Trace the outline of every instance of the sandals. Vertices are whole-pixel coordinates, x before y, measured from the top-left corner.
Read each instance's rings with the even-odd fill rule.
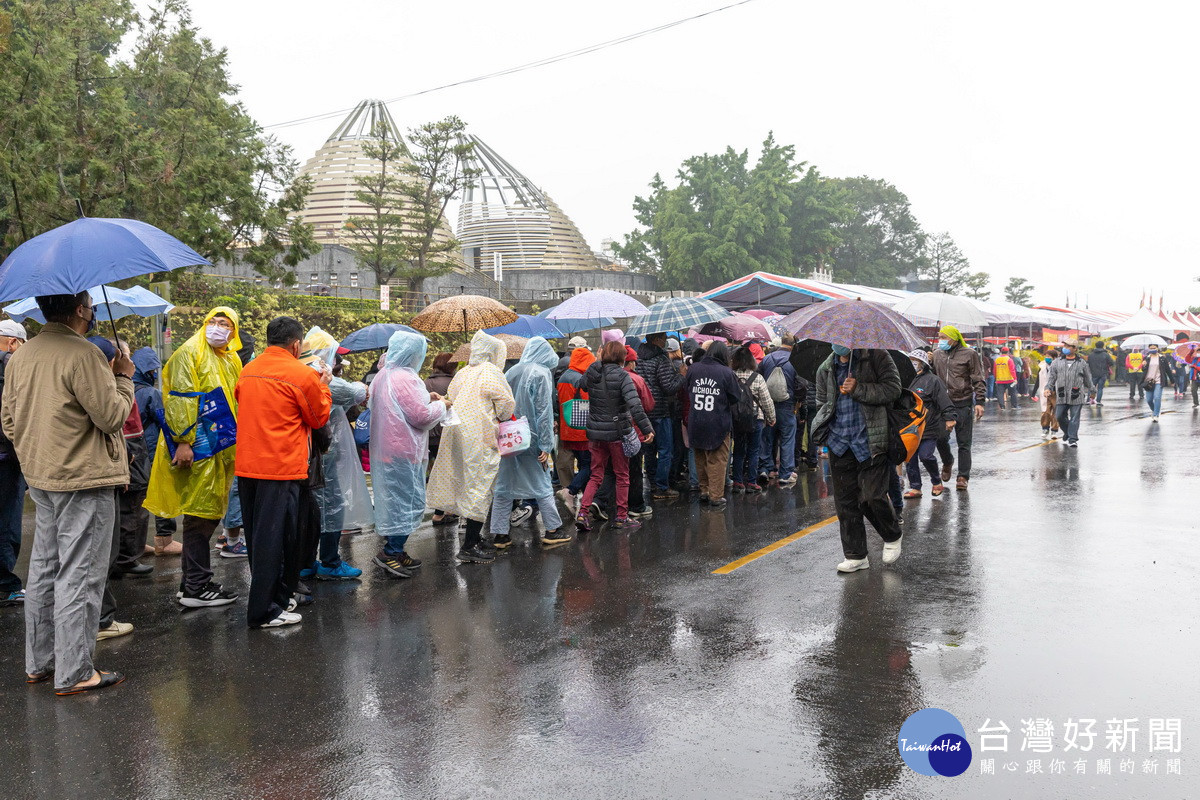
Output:
[[[26,673],[26,684],[38,684],[46,681],[53,677],[54,673],[54,669],[50,669],[35,673]]]
[[[903,493],[903,499],[917,499],[922,497],[922,491],[918,489],[909,489]]]
[[[121,683],[125,681],[125,677],[122,673],[114,671],[110,672],[104,671],[98,671],[100,676],[99,682],[92,685],[70,687],[55,691],[56,696],[69,696],[110,687]]]
[[[945,490],[944,484],[939,484],[931,487],[931,495],[935,497],[940,496]]]

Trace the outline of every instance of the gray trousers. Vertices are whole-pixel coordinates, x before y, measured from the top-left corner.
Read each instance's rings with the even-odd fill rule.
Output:
[[[102,594],[108,571],[116,517],[116,495],[113,487],[72,492],[52,492],[31,488],[30,493],[36,507],[35,533],[30,559],[25,602],[26,632],[26,671],[31,674],[54,668],[56,688],[66,688],[91,678]]]

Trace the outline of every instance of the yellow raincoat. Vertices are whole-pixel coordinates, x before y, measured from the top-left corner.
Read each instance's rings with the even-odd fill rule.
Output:
[[[223,389],[230,408],[236,418],[237,406],[234,389],[242,368],[238,353],[242,346],[238,333],[239,320],[236,312],[228,307],[216,307],[209,312],[197,331],[170,358],[163,369],[163,399],[167,423],[177,435],[197,422],[198,398],[172,396],[170,392],[207,392],[219,387]],[[210,458],[196,462],[188,469],[172,467],[168,449],[161,437],[154,458],[144,507],[154,515],[165,518],[174,518],[183,514],[214,520],[224,517],[234,473],[235,447],[230,447]],[[234,325],[234,335],[224,348],[214,349],[205,339],[205,329],[210,320],[219,313],[228,317]],[[176,436],[176,442],[194,443],[194,431],[184,436]]]
[[[491,507],[494,483],[498,473],[501,459],[496,442],[498,421],[510,418],[515,408],[514,397],[502,370],[506,357],[506,345],[500,340],[480,330],[472,339],[469,365],[458,371],[447,390],[461,424],[444,427],[438,452],[427,488],[426,505],[476,521],[485,521]]]

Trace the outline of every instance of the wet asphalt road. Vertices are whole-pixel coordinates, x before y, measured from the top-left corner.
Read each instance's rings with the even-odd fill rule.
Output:
[[[820,472],[790,489],[734,499],[723,514],[702,510],[695,501],[661,506],[640,532],[601,531],[546,551],[516,528],[517,545],[493,566],[454,565],[452,533],[423,528],[409,548],[427,564],[416,580],[392,581],[368,564],[377,542],[369,534],[345,540],[351,562],[367,569],[361,583],[321,583],[300,627],[248,632],[243,605],[181,613],[171,600],[178,578],[178,560],[157,559],[154,576],[117,583],[122,618],[138,626],[131,636],[98,644],[97,664],[129,675],[125,685],[93,695],[55,699],[50,688],[21,684],[23,627],[19,611],[0,610],[0,709],[6,798],[763,797],[837,798],[1195,797],[1194,725],[1200,724],[1199,570],[1194,552],[1200,421],[1188,402],[1166,400],[1160,425],[1112,390],[1105,409],[1085,409],[1079,449],[1042,445],[1034,408],[999,413],[992,403],[977,430],[972,490],[907,504],[903,559],[884,569],[871,532],[872,569],[843,577],[833,570],[841,555],[836,525],[827,525],[724,576],[711,571],[834,514]],[[916,775],[900,761],[895,738],[907,715],[923,707],[942,707],[962,720],[976,760],[958,779]],[[1032,753],[1020,752],[1022,718],[1095,719],[1101,734],[1082,777],[1058,740],[1040,775],[1025,774]],[[1119,773],[1120,754],[1102,751],[1105,719],[1140,719],[1134,775]],[[1182,718],[1182,753],[1149,753],[1145,730],[1150,717]],[[987,718],[1012,728],[1008,754],[980,753],[978,730]],[[246,562],[216,559],[218,579],[244,590]],[[996,775],[979,774],[981,757],[996,757]],[[1094,761],[1112,757],[1112,776],[1097,775]],[[1067,758],[1068,774],[1050,774],[1052,757]],[[1166,758],[1181,758],[1183,776],[1167,775]],[[1157,775],[1142,773],[1150,755],[1158,756]]]

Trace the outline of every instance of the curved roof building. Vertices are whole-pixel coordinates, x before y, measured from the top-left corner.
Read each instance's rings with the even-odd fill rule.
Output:
[[[471,167],[479,170],[480,174],[464,192],[459,211],[458,237],[462,244],[463,257],[468,266],[482,270],[492,270],[498,254],[503,269],[568,269],[595,270],[604,266],[588,246],[579,230],[554,201],[478,137],[469,134],[464,138],[475,146]]]

